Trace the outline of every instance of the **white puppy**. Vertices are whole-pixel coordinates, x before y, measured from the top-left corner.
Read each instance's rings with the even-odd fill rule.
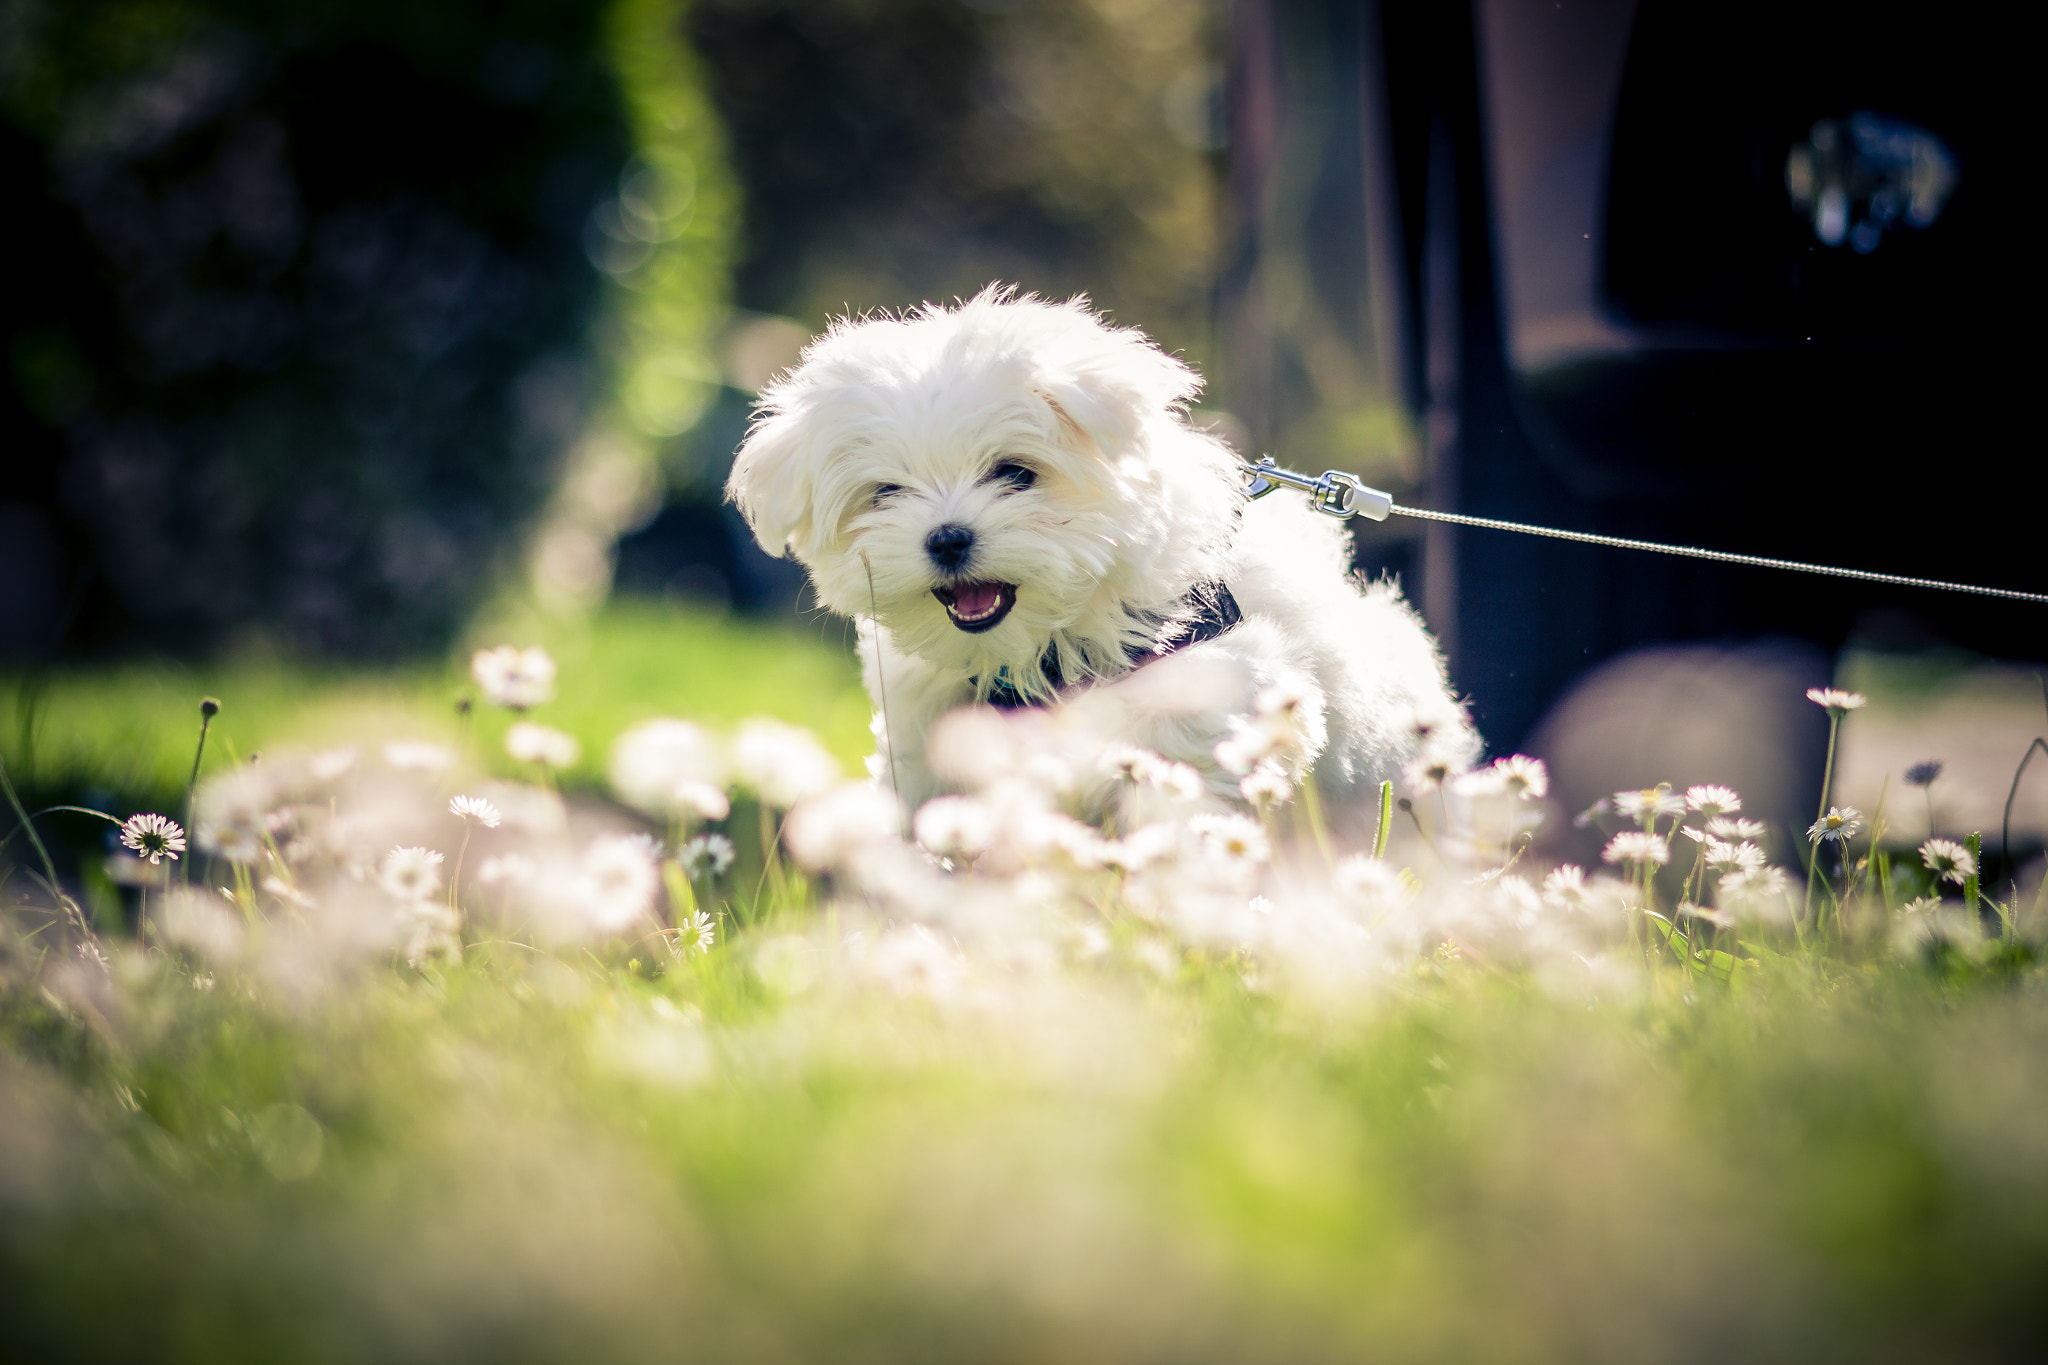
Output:
[[[868,688],[889,722],[873,767],[913,808],[943,787],[927,760],[926,736],[943,714],[978,700],[1001,707],[1052,706],[1101,738],[1126,741],[1196,767],[1217,795],[1237,799],[1237,779],[1215,755],[1264,697],[1290,700],[1289,734],[1268,761],[1297,780],[1311,766],[1327,800],[1358,800],[1425,749],[1462,769],[1479,747],[1427,632],[1392,584],[1362,585],[1350,570],[1349,531],[1290,492],[1248,503],[1236,458],[1221,441],[1188,427],[1184,406],[1201,381],[1137,331],[1112,329],[1079,301],[1055,304],[992,287],[961,306],[836,324],[765,392],[727,490],[771,555],[790,551],[808,570],[823,605],[862,622]]]

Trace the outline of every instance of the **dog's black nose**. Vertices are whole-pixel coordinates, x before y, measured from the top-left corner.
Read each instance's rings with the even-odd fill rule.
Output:
[[[927,537],[926,548],[929,555],[940,568],[950,572],[957,572],[968,562],[975,539],[974,531],[964,526],[950,523],[934,529]]]

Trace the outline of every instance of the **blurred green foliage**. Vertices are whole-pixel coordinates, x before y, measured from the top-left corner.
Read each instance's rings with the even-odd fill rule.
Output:
[[[0,393],[0,564],[16,588],[0,619],[0,655],[149,647],[190,654],[261,636],[295,651],[386,658],[433,651],[521,568],[534,535],[594,526],[600,559],[647,476],[646,434],[670,435],[694,419],[716,374],[709,347],[722,315],[731,208],[719,134],[681,28],[681,0],[629,0],[601,7],[547,0],[282,4],[274,0],[7,0],[0,28],[0,170],[17,188],[16,281],[0,311],[9,371]]]
[[[816,329],[831,315],[967,296],[994,279],[1057,296],[1082,293],[1200,364],[1209,352],[1209,297],[1218,251],[1221,120],[1221,8],[1198,0],[695,0],[687,18],[746,193],[746,231],[736,265],[735,298],[744,308],[789,315]]]
[[[716,341],[726,322],[730,263],[739,204],[717,115],[706,99],[704,72],[683,31],[683,0],[615,0],[604,20],[604,49],[617,79],[634,150],[619,174],[615,194],[596,205],[583,231],[586,253],[608,281],[601,321],[592,340],[604,380],[590,423],[576,444],[530,549],[527,577],[512,590],[558,612],[576,613],[598,606],[612,586],[616,540],[654,515],[665,491],[679,439],[698,425],[721,387]]]
[[[598,262],[624,292],[612,309],[617,350],[614,394],[631,429],[650,436],[674,436],[696,421],[720,376],[710,344],[723,324],[728,260],[738,207],[718,118],[707,100],[704,73],[681,27],[689,6],[681,0],[617,0],[607,20],[606,44],[624,99],[636,154],[621,177],[619,195],[596,215]]]

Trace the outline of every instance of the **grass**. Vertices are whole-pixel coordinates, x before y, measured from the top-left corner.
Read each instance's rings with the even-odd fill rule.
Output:
[[[26,791],[69,801],[95,789],[117,805],[176,811],[191,767],[198,701],[209,694],[224,703],[209,743],[222,764],[268,749],[341,743],[372,734],[456,740],[464,728],[452,704],[470,688],[466,648],[442,662],[374,672],[302,664],[262,654],[202,666],[147,662],[0,678],[0,737],[12,776]],[[658,601],[624,600],[586,622],[538,622],[478,637],[471,645],[497,644],[501,638],[544,645],[560,663],[560,699],[534,712],[534,718],[578,738],[583,759],[563,777],[571,786],[599,785],[611,741],[634,721],[665,714],[724,724],[764,714],[811,728],[852,772],[873,747],[853,647],[798,628],[766,627]],[[485,708],[476,712],[476,749],[499,772],[514,769],[499,745],[510,718]]]
[[[1773,975],[1743,996],[1673,989],[1590,1003],[1451,968],[1424,973],[1406,996],[1360,1010],[1304,1010],[1250,989],[1230,965],[1193,963],[1164,978],[1120,955],[1059,984],[1000,981],[949,1003],[852,988],[775,997],[734,950],[665,976],[507,954],[413,980],[379,979],[317,1013],[193,987],[180,973],[130,964],[128,1019],[81,1027],[31,995],[10,994],[0,1148],[0,1263],[14,1304],[0,1332],[11,1358],[180,1361],[971,1360],[1915,1361],[2005,1358],[2042,1326],[2038,1288],[2048,1261],[2048,1004],[2038,986],[1957,988],[1912,967]]]
[[[481,909],[497,892],[471,880],[446,894],[469,910],[460,949],[411,964],[381,941],[350,947],[331,931],[375,918],[375,876],[279,856],[259,865],[314,892],[304,906],[237,871],[227,945],[177,929],[178,893],[156,900],[142,937],[102,903],[97,934],[69,947],[22,877],[1,882],[0,1125],[0,1360],[231,1362],[875,1361],[1340,1362],[1947,1361],[2025,1359],[2048,1327],[2048,985],[2026,931],[1986,940],[1954,915],[1849,901],[1823,932],[1726,928],[1720,958],[1686,959],[1643,915],[1547,940],[1553,908],[1519,941],[1493,915],[1441,920],[1388,969],[1338,971],[1309,952],[1181,933],[1172,907],[1136,912],[1100,870],[953,873],[774,868],[743,837],[740,865],[718,884],[766,903],[698,953],[649,935],[542,941]],[[216,671],[136,668],[50,679],[35,712],[38,789],[180,790],[200,690],[227,702],[216,733],[240,751],[387,734],[463,737],[447,703],[463,679],[455,663],[369,681],[256,662]],[[594,795],[612,736],[654,713],[725,722],[761,712],[812,724],[847,765],[866,745],[851,659],[817,641],[628,603],[581,632],[537,635],[561,660],[561,696],[541,716],[584,742],[572,781]],[[397,841],[469,846],[433,778],[412,807],[387,773],[357,773],[336,790],[414,814]],[[1412,907],[1495,895],[1526,921],[1535,896],[1438,877]],[[505,720],[479,713],[466,743],[492,756]],[[515,846],[510,822],[470,848],[472,876],[486,853]],[[1386,876],[1374,893],[1403,906],[1416,888]],[[1187,855],[1196,897],[1213,872]]]

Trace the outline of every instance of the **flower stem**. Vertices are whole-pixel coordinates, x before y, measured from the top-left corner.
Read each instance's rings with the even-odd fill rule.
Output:
[[[1980,914],[1981,897],[1980,890],[1982,832],[1974,832],[1965,840],[1972,862],[1972,873],[1965,879],[1963,887],[1966,909],[1972,923],[1976,923]]]
[[[1302,786],[1303,795],[1302,806],[1313,838],[1326,865],[1330,865],[1333,859],[1320,801],[1320,796],[1313,772],[1304,775]]]
[[[1404,798],[1399,801],[1399,806],[1409,817],[1424,845],[1448,872],[1450,866],[1428,835],[1411,800]]]
[[[449,883],[449,907],[452,913],[460,915],[457,897],[466,849],[472,833],[472,827],[469,819],[465,817],[462,822],[464,831]]]
[[[901,787],[897,777],[894,753],[895,736],[890,726],[886,684],[883,674],[882,630],[871,564],[866,549],[861,549],[858,554],[863,563],[870,592],[871,608],[870,622],[873,628],[877,694],[883,722],[883,743],[887,752],[891,792],[901,800]]]
[[[758,923],[765,917],[764,897],[772,889],[778,901],[787,900],[788,881],[779,856],[780,825],[776,820],[772,809],[765,800],[757,800],[758,834],[763,862],[760,879],[756,887],[751,922]]]
[[[1807,876],[1804,900],[1800,919],[1794,921],[1797,928],[1802,921],[1812,922],[1816,913],[1814,899],[1815,879],[1820,853],[1820,841],[1816,838],[1809,840],[1810,847],[1807,862]]]
[[[43,861],[43,874],[53,896],[57,896],[60,911],[67,911],[81,929],[89,933],[77,902],[57,888],[57,865],[49,860],[49,849],[43,846],[43,836],[35,832],[35,820],[14,792],[14,786],[6,774],[6,759],[0,759],[0,788],[6,788],[6,797],[20,819],[20,828],[29,830],[29,843],[35,844],[35,852]]]
[[[1830,724],[1829,742],[1823,777],[1823,785],[1816,822],[1825,818],[1828,810],[1838,737],[1842,713],[1831,706],[1828,711]]]
[[[1636,868],[1637,903],[1630,907],[1629,920],[1632,938],[1641,952],[1646,970],[1652,966],[1647,913],[1649,905],[1648,885],[1649,881],[1647,860],[1643,860]]]
[[[1703,887],[1705,866],[1704,854],[1705,850],[1704,841],[1694,843],[1695,855],[1694,865],[1689,874],[1681,899],[1697,904]]]
[[[213,697],[205,697],[200,702],[201,727],[186,791],[183,812],[185,829],[193,830],[192,815],[195,791],[212,719],[219,712],[221,704]],[[187,886],[190,882],[190,859],[180,861],[180,881]]]
[[[1860,871],[1854,874],[1854,885],[1851,884],[1851,873],[1845,865],[1844,903],[1848,900],[1853,891],[1859,889],[1872,871],[1881,853],[1881,841],[1887,831],[1885,823],[1885,807],[1888,796],[1889,773],[1881,784],[1878,801],[1872,815],[1868,841],[1868,853]],[[1845,840],[1844,857],[1847,864],[1847,853]]]
[[[1383,860],[1390,834],[1393,811],[1393,784],[1391,780],[1383,780],[1380,787],[1379,812],[1373,854],[1375,860]]]

